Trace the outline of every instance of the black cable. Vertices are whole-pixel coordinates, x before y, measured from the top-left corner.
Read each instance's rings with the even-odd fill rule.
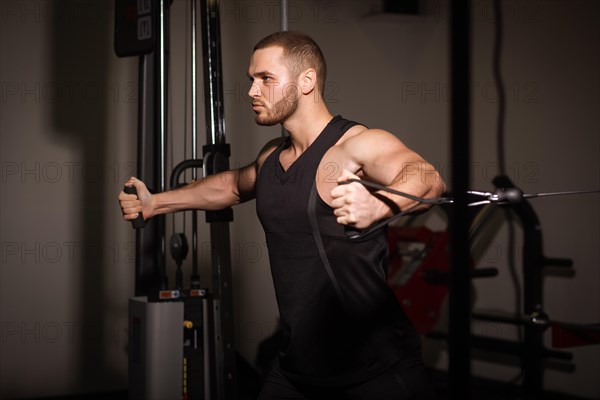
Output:
[[[424,198],[396,190],[383,185],[359,179],[350,179],[345,181],[339,182],[340,185],[354,183],[358,183],[368,188],[379,190],[404,197],[417,202],[417,203],[407,208],[388,218],[382,220],[358,233],[349,227],[347,234],[350,239],[356,239],[364,237],[404,216],[411,214],[414,210],[422,204],[427,204],[434,205],[455,203],[452,197]],[[548,196],[598,193],[600,190],[575,191],[532,194],[525,194],[520,191],[514,193],[506,190],[502,189],[495,193],[474,191],[468,191],[469,194],[485,198],[485,200],[476,201],[466,204],[469,206],[478,206],[488,204],[504,205],[510,203],[517,203],[525,198],[530,198]],[[508,235],[512,238],[508,240],[514,240],[514,235]],[[516,271],[510,272],[517,276]],[[514,243],[509,243],[509,246],[514,246]],[[507,193],[513,193],[512,195],[507,195]]]
[[[344,181],[338,183],[340,184],[347,184],[355,182],[359,183],[367,187],[388,192],[389,193],[394,194],[425,204],[438,204],[451,203],[453,199],[445,197],[429,198],[429,199],[420,197],[396,190],[383,185],[363,180],[357,179],[351,179]]]
[[[543,193],[531,194],[523,194],[523,198],[534,198],[538,197],[557,196],[562,195],[583,194],[589,194],[596,193],[600,192],[599,190],[582,190],[578,191],[574,191],[552,192]]]
[[[466,191],[471,195],[485,199],[468,203],[468,206],[477,206],[487,204],[495,204],[499,205],[514,204],[519,202],[526,198],[531,198],[580,194],[589,194],[600,193],[599,189],[593,190],[567,191],[561,192],[535,193],[531,194],[523,193],[516,188],[500,189],[495,192]],[[408,198],[419,203],[432,205],[453,203],[454,199],[450,197],[446,197],[424,198],[396,190],[383,185],[359,179],[350,179],[348,180],[339,182],[340,185],[354,183],[359,183],[366,187],[387,192],[393,194]],[[403,215],[407,213],[409,209],[416,207],[412,207],[404,211]]]

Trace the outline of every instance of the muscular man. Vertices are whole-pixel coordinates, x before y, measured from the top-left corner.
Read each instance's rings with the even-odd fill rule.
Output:
[[[179,189],[151,195],[142,181],[132,178],[124,185],[135,186],[139,197],[121,192],[119,198],[125,220],[133,220],[140,212],[146,220],[156,215],[190,209],[218,210],[256,198],[257,212],[266,234],[270,262],[284,336],[284,344],[258,399],[430,399],[433,391],[425,378],[419,338],[385,281],[387,245],[384,229],[377,229],[355,241],[346,237],[345,228],[364,229],[385,218],[415,205],[414,201],[382,191],[369,190],[358,182],[339,184],[350,179],[368,180],[421,197],[437,197],[444,191],[445,185],[434,168],[392,134],[380,129],[370,129],[358,123],[331,115],[323,99],[326,65],[321,50],[311,38],[298,32],[281,32],[266,37],[256,45],[250,60],[248,75],[252,83],[248,93],[259,125],[282,124],[290,136],[268,142],[254,162],[243,168],[210,176]]]

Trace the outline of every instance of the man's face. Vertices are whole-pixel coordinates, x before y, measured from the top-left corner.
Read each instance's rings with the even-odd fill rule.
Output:
[[[248,94],[252,99],[253,110],[256,114],[255,120],[257,124],[269,126],[282,123],[294,113],[298,107],[299,97],[297,82],[291,77],[288,69],[282,62],[283,49],[279,47],[268,47],[254,52],[251,58],[248,73],[252,84]]]

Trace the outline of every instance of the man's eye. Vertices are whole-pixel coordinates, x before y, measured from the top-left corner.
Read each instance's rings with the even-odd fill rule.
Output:
[[[272,78],[267,76],[266,76],[262,78],[263,80],[263,82],[268,82],[272,80]]]

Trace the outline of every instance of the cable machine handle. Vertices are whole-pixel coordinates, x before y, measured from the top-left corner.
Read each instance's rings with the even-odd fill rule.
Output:
[[[134,229],[139,229],[144,227],[145,225],[145,221],[144,221],[142,213],[140,212],[137,218],[131,221]],[[125,186],[123,191],[127,194],[133,194],[137,196],[137,191],[135,187],[133,186]]]

